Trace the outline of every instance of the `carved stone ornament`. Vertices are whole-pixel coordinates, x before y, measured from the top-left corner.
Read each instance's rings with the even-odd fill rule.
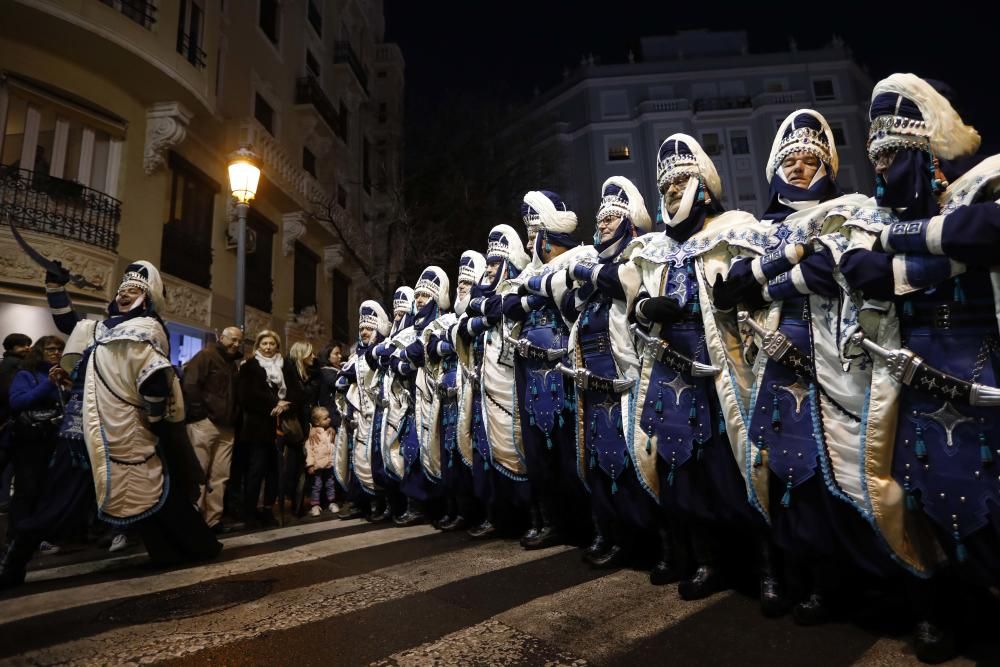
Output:
[[[115,253],[78,242],[29,231],[21,231],[25,240],[48,258],[59,261],[65,267],[74,273],[80,274],[92,283],[99,286],[98,290],[68,286],[68,291],[109,299],[113,289],[117,288],[117,277],[113,275],[117,257]],[[29,258],[16,243],[8,229],[4,227],[0,232],[0,281],[42,289],[44,285],[45,270]]]
[[[144,153],[144,170],[147,175],[151,175],[166,164],[166,154],[169,149],[181,143],[186,137],[187,127],[192,115],[180,102],[161,102],[154,105],[147,110],[146,117],[146,129]]]
[[[245,331],[246,335],[251,341],[255,337],[257,333],[265,329],[271,329],[273,317],[269,314],[252,307],[247,306],[245,312]]]
[[[206,328],[211,327],[211,290],[197,286],[164,273],[162,274],[166,296],[166,306],[164,315],[170,320]]]
[[[289,213],[282,215],[282,247],[284,256],[290,255],[294,250],[295,242],[306,234],[307,226],[306,228],[307,214],[301,210],[297,212]]]
[[[332,278],[334,270],[343,264],[345,255],[343,250],[340,245],[330,245],[323,248],[323,266],[325,275],[328,279]]]
[[[305,339],[318,344],[323,344],[327,339],[327,327],[321,320],[315,306],[308,306],[298,313],[290,312],[286,324],[286,339],[292,341]]]

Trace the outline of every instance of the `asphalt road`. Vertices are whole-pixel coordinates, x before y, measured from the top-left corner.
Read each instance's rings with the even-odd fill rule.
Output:
[[[45,558],[36,563],[25,586],[0,596],[0,664],[24,665],[173,663],[191,665],[621,665],[866,666],[919,664],[890,617],[897,612],[862,599],[854,617],[816,628],[798,628],[789,617],[770,621],[759,616],[754,598],[731,590],[697,602],[680,601],[675,586],[651,587],[645,572],[626,569],[597,572],[584,564],[572,546],[525,552],[512,540],[473,541],[465,535],[441,534],[426,526],[399,528],[356,521],[321,520],[270,531],[227,537],[219,560],[192,568],[152,570],[140,548],[111,557],[91,551]],[[988,631],[972,641],[955,665],[1000,664],[998,640]]]

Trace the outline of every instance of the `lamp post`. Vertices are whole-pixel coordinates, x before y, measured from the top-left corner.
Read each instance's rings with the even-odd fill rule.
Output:
[[[241,330],[245,330],[245,291],[246,269],[246,222],[249,203],[255,196],[259,181],[260,169],[256,156],[249,147],[242,146],[229,157],[228,172],[231,192],[237,203],[238,222],[237,241],[237,255],[235,309],[235,323]]]

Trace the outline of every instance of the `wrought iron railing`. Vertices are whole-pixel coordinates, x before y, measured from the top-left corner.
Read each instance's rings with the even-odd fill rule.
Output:
[[[317,79],[311,75],[297,79],[296,86],[295,103],[312,105],[332,131],[339,133],[341,122],[338,111],[326,95]]]
[[[334,62],[340,64],[348,64],[364,91],[368,93],[368,74],[349,41],[336,41],[334,51]]]
[[[128,18],[148,29],[150,29],[156,21],[156,5],[154,0],[98,0],[102,3],[117,10]]]
[[[20,228],[50,234],[116,252],[119,237],[118,228],[121,217],[121,202],[106,194],[74,182],[11,166],[0,166],[0,212],[10,214]]]
[[[178,37],[177,50],[184,58],[193,65],[202,69],[206,67],[206,53],[192,39],[190,35],[183,33],[179,33]]]

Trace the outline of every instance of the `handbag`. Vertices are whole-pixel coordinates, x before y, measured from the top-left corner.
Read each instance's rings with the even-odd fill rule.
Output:
[[[304,433],[300,422],[296,416],[287,411],[277,417],[276,433],[280,444],[288,446],[300,443],[304,441]]]
[[[43,439],[51,436],[62,420],[63,416],[62,406],[57,404],[48,407],[23,410],[17,413],[15,417],[15,431],[19,439]],[[39,384],[36,379],[35,385]]]

